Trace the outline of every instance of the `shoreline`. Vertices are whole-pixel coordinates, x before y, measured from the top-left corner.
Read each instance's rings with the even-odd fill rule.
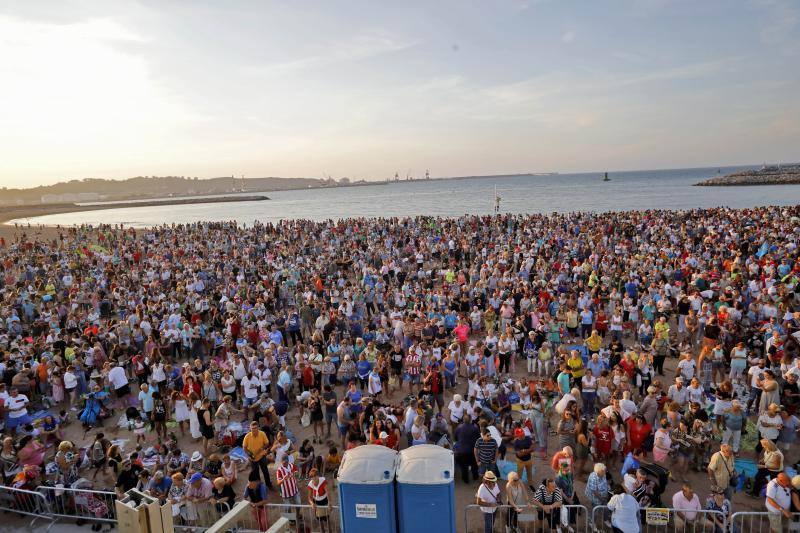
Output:
[[[178,205],[194,205],[218,203],[232,203],[271,200],[267,195],[253,195],[249,196],[233,196],[184,199],[157,200],[115,203],[87,204],[82,205],[74,203],[66,204],[48,204],[13,206],[0,206],[0,225],[10,226],[12,220],[39,217],[56,214],[104,210],[109,210],[138,207],[154,207]]]

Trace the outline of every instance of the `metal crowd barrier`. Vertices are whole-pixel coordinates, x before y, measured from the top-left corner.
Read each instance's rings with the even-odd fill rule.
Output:
[[[36,491],[49,503],[50,515],[55,518],[62,518],[79,521],[87,521],[103,523],[117,523],[115,503],[117,497],[114,492],[44,486],[39,486]]]
[[[178,531],[200,532],[208,529],[215,525],[223,516],[230,512],[230,508],[227,503],[221,503],[189,504],[195,506],[195,512],[198,517],[194,520],[184,520],[183,515],[173,517],[173,530]]]
[[[792,513],[791,518],[787,518],[778,513],[762,512],[737,512],[732,514],[729,521],[732,533],[767,533],[771,531],[779,531],[800,532],[800,513]]]
[[[35,522],[39,519],[49,521],[47,529],[48,532],[55,522],[47,501],[41,493],[4,486],[0,486],[0,511],[14,513],[21,515],[33,517],[28,526],[32,529]]]
[[[318,507],[316,512],[310,505],[303,505],[267,504],[266,506],[268,524],[273,524],[282,517],[289,521],[289,531],[304,532],[308,531],[317,532],[341,532],[340,515],[338,506]]]
[[[494,514],[493,531],[499,532],[512,531],[524,531],[554,530],[559,526],[563,531],[571,529],[578,533],[588,532],[588,509],[582,505],[565,505],[549,514],[532,505],[525,506],[520,513],[513,512],[513,507],[509,505],[498,505]],[[464,512],[464,533],[476,533],[485,531],[485,517],[478,504],[466,505]]]
[[[721,511],[703,510],[698,511],[681,509],[648,507],[640,510],[640,533],[668,533],[672,532],[679,533],[689,532],[696,533],[726,533],[728,529],[728,519]],[[607,506],[595,506],[592,511],[591,526],[585,530],[604,533],[612,532],[612,513]],[[694,513],[694,520],[687,520],[677,514],[680,513]],[[750,530],[741,530],[735,533],[748,533]]]
[[[254,507],[247,501],[240,501],[232,509],[218,520],[214,525],[207,529],[205,533],[221,533],[234,530],[238,533],[252,533],[265,532],[272,529],[274,525],[280,525],[279,530],[283,532],[322,532],[337,533],[341,532],[341,525],[339,521],[339,508],[335,506],[328,506],[327,517],[317,516],[311,506],[305,505],[266,504],[261,507]]]

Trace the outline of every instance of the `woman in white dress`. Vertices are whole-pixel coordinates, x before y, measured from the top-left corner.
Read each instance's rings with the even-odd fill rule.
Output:
[[[190,432],[192,438],[196,440],[202,437],[198,415],[198,411],[201,407],[201,403],[197,395],[193,391],[189,396],[189,401],[191,405],[189,420]]]
[[[190,412],[188,408],[186,399],[177,391],[174,391],[172,397],[174,411],[173,415],[175,420],[178,424],[182,436],[185,436],[185,430],[186,422],[190,420]]]

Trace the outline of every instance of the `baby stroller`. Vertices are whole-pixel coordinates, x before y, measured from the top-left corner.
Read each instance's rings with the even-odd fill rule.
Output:
[[[64,490],[62,485],[54,485],[55,489],[46,491],[52,508],[59,513],[78,517],[77,525],[82,525],[88,520],[93,522],[92,531],[100,531],[103,521],[112,524],[113,520],[110,513],[110,507],[113,503],[113,495],[101,495],[104,493],[92,492],[92,482],[84,478],[80,478],[69,486],[71,490]]]
[[[666,489],[669,479],[669,471],[660,465],[653,463],[647,464],[641,463],[640,468],[646,472],[648,476],[654,479],[655,483],[652,497],[653,507],[661,507],[662,503],[661,496]]]

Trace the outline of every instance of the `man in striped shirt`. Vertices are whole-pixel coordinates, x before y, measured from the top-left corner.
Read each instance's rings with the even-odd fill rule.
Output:
[[[284,504],[291,505],[300,505],[301,501],[296,477],[297,469],[295,465],[289,462],[289,458],[288,454],[284,454],[281,460],[281,463],[276,470],[276,477],[279,488]]]
[[[499,474],[497,464],[498,444],[492,436],[488,429],[484,427],[481,434],[481,438],[475,442],[474,452],[479,471],[479,475],[483,476],[488,470]]]
[[[421,376],[420,377],[422,360],[421,357],[413,347],[407,351],[408,353],[405,358],[404,364],[409,393],[413,393],[412,389],[420,384]]]
[[[560,532],[561,522],[561,517],[562,495],[553,478],[548,478],[540,485],[534,496],[533,504],[540,509],[538,513],[540,521],[546,519],[550,529],[556,529]]]

